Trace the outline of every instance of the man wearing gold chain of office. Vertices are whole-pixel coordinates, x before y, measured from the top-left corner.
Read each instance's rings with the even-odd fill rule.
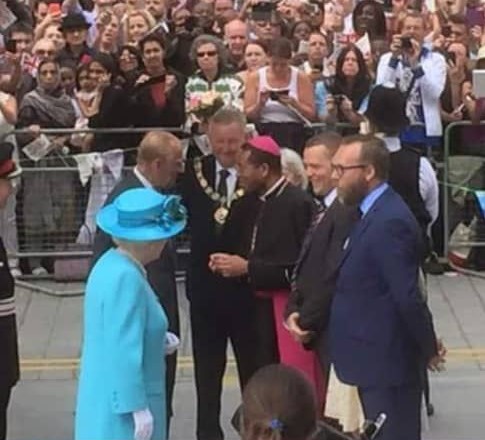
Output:
[[[188,209],[191,240],[191,251],[187,276],[187,293],[190,303],[190,312],[197,398],[197,440],[221,440],[225,437],[220,424],[222,381],[226,365],[227,344],[230,340],[235,355],[241,387],[243,387],[259,366],[254,353],[258,342],[254,327],[254,300],[246,277],[227,279],[209,270],[209,255],[222,252],[247,258],[250,248],[252,231],[259,204],[257,197],[245,195],[238,185],[235,165],[242,146],[246,139],[245,132],[246,121],[244,115],[235,109],[223,108],[210,119],[208,133],[212,153],[187,164],[181,187],[184,203]]]

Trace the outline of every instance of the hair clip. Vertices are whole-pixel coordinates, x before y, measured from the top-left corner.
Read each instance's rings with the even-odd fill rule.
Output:
[[[270,421],[269,427],[274,431],[279,431],[279,432],[283,431],[284,426],[282,422],[279,419],[275,418]]]

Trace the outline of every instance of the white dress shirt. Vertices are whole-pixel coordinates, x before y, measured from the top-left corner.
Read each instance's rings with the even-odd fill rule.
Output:
[[[323,198],[323,200],[325,204],[326,209],[330,208],[330,207],[336,199],[337,197],[337,190],[338,189],[334,188]]]
[[[221,179],[220,172],[221,170],[226,169],[229,173],[229,174],[226,180],[227,188],[228,194],[227,192],[228,201],[232,198],[234,193],[236,189],[237,177],[237,173],[235,167],[228,168],[224,168],[216,159],[216,174],[215,185],[214,189],[217,190]]]
[[[145,188],[153,188],[153,185],[148,180],[139,170],[137,166],[136,165],[133,171],[135,175],[141,182]]]

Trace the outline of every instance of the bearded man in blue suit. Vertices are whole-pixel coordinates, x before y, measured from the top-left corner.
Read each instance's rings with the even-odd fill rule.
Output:
[[[338,193],[342,203],[359,206],[361,216],[344,245],[344,250],[330,317],[329,331],[331,358],[338,378],[344,383],[357,386],[366,418],[373,419],[380,413],[388,415],[380,440],[417,440],[421,439],[420,412],[422,394],[420,372],[425,364],[434,370],[442,364],[444,352],[436,338],[431,314],[418,291],[418,272],[421,246],[419,228],[413,215],[403,200],[386,182],[389,169],[389,154],[382,140],[371,136],[354,136],[346,139],[332,160],[333,176],[338,182]]]

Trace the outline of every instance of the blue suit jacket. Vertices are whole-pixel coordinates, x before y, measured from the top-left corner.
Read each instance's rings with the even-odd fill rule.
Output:
[[[418,381],[420,368],[436,353],[436,340],[431,315],[418,290],[418,271],[420,251],[419,228],[411,212],[397,193],[389,187],[375,202],[368,212],[356,225],[346,243],[331,311],[329,330],[331,358],[338,376],[343,382],[363,387],[386,386],[397,386]]]

